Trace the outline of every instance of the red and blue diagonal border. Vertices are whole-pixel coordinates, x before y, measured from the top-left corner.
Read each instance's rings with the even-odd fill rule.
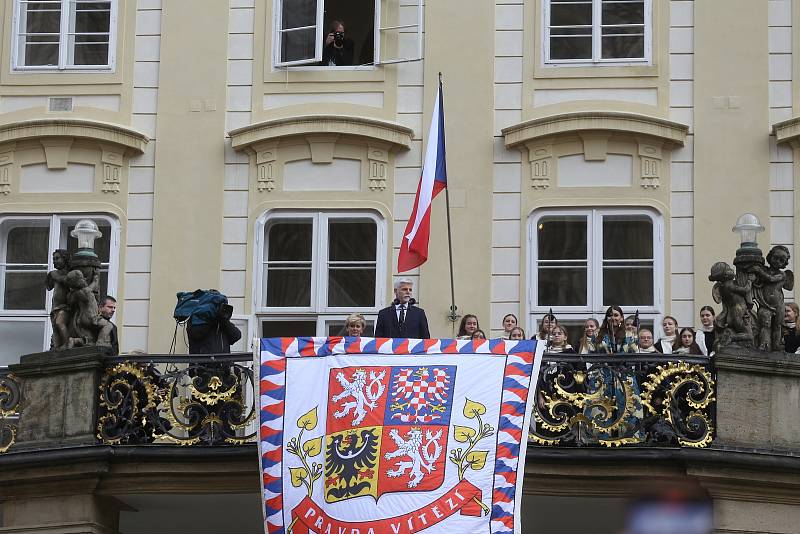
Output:
[[[261,339],[260,356],[256,364],[258,370],[260,429],[259,450],[261,466],[265,529],[268,534],[284,534],[282,486],[283,418],[285,405],[286,365],[287,358],[324,356],[346,354],[426,355],[437,354],[493,354],[506,357],[506,362],[496,446],[490,525],[490,533],[513,534],[519,525],[517,509],[521,496],[520,459],[524,460],[526,441],[525,423],[530,395],[531,376],[538,373],[543,347],[534,340],[515,341],[498,339],[488,340],[416,339],[329,337],[286,337]]]

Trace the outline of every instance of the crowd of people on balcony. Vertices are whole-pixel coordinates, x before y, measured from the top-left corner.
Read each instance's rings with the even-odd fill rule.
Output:
[[[558,318],[552,313],[545,314],[539,322],[539,331],[530,338],[546,343],[546,352],[570,354],[630,354],[649,353],[698,355],[713,355],[715,340],[714,322],[716,314],[712,306],[702,306],[699,316],[700,324],[696,329],[688,326],[680,327],[676,318],[669,315],[664,316],[661,323],[663,336],[656,341],[653,330],[639,324],[638,314],[625,316],[621,307],[614,305],[607,308],[602,324],[592,317],[585,319],[582,336],[571,344],[568,329],[559,324]],[[392,305],[380,311],[375,330],[376,337],[430,337],[424,309],[413,306],[416,302],[411,297],[413,290],[413,280],[401,279],[395,283],[395,299]],[[784,326],[784,348],[786,352],[800,353],[800,333],[797,328],[797,320],[800,309],[793,301],[785,305]],[[478,317],[474,314],[466,314],[461,319],[456,337],[461,340],[487,339],[486,333],[481,329]],[[502,318],[503,339],[515,340],[528,339],[515,314],[508,313]],[[347,317],[345,326],[346,336],[361,336],[366,329],[367,321],[363,314],[355,313]]]

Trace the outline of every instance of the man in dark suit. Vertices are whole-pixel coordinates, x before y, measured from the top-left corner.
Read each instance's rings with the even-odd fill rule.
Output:
[[[413,286],[413,280],[406,278],[395,281],[394,288],[395,299],[392,304],[379,312],[375,328],[375,337],[409,338],[430,339],[430,334],[427,320],[424,310],[413,305],[416,301],[412,298]]]

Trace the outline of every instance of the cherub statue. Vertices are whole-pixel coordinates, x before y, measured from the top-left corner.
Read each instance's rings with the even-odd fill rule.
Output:
[[[71,335],[66,348],[89,345],[110,346],[110,333],[112,328],[111,323],[99,315],[98,304],[92,286],[87,283],[82,270],[76,269],[69,272],[66,278],[66,282],[70,289],[68,297],[68,303],[72,311],[70,330]]]
[[[734,343],[750,344],[753,338],[750,322],[750,310],[753,304],[751,283],[749,278],[743,287],[735,282],[736,274],[732,266],[724,262],[717,262],[711,268],[709,280],[715,283],[712,290],[712,295],[715,302],[722,304],[722,311],[716,315],[714,322],[717,333],[716,338],[716,345],[721,347]]]
[[[782,245],[776,245],[771,249],[766,258],[769,267],[758,264],[752,267],[751,271],[755,276],[754,285],[754,297],[758,306],[757,315],[758,321],[757,344],[758,349],[763,351],[782,350],[783,341],[782,336],[782,326],[784,314],[784,295],[783,290],[793,290],[794,276],[791,270],[785,269],[788,264],[790,257],[789,249]]]
[[[66,281],[69,270],[68,263],[68,252],[64,249],[56,249],[52,255],[54,270],[47,273],[46,286],[48,290],[53,290],[52,307],[50,318],[53,330],[51,341],[51,349],[57,350],[65,348],[69,340],[70,312],[67,300],[69,291]]]

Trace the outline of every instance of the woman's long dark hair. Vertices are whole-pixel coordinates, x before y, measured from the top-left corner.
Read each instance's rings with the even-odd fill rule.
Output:
[[[480,328],[479,322],[477,316],[472,314],[467,314],[462,317],[459,328],[457,336],[472,336],[465,331],[466,321],[471,318],[475,319],[477,326],[476,330],[479,330]]]
[[[600,340],[607,336],[615,344],[622,344],[625,338],[624,311],[617,305],[610,305],[606,311],[604,319],[599,331],[597,337]],[[613,311],[618,311],[622,318],[619,326],[613,329],[612,319]]]
[[[689,354],[696,355],[703,355],[702,351],[696,341],[696,334],[693,328],[688,327],[684,327],[677,333],[675,339],[673,343],[673,353],[679,348],[683,347],[682,338],[682,334],[686,331],[691,332],[693,337],[693,341],[689,348]],[[709,353],[711,350],[709,348]]]

